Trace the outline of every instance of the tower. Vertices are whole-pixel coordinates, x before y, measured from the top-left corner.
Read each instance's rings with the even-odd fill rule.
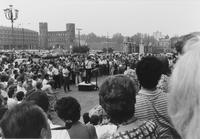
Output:
[[[47,49],[48,47],[48,25],[45,21],[44,23],[39,23],[39,31],[40,35],[39,33],[39,39],[40,49]]]
[[[73,47],[75,43],[75,24],[73,23],[69,23],[67,24],[66,25],[66,33],[67,31],[66,38],[66,47],[69,51],[71,45]]]

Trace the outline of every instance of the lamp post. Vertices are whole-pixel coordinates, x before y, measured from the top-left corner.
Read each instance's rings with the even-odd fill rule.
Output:
[[[12,36],[12,43],[11,48],[13,46],[14,48],[14,44],[13,29],[13,24],[16,19],[17,21],[18,15],[19,10],[13,8],[13,5],[9,5],[9,8],[4,9],[4,11],[6,19],[10,20],[11,22]]]
[[[82,29],[81,28],[77,28],[78,32],[79,45],[79,48],[81,46],[80,41],[80,32]]]
[[[19,24],[19,26],[23,26],[21,27],[22,31],[22,48],[20,49],[24,49],[24,31],[23,24]]]

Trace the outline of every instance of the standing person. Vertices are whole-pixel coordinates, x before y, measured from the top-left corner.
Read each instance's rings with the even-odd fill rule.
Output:
[[[55,81],[54,85],[54,89],[61,88],[60,80],[59,71],[57,67],[55,65],[52,70],[53,76],[54,81]]]
[[[167,94],[162,91],[163,90],[157,89],[158,80],[159,82],[162,72],[162,64],[160,60],[155,57],[151,56],[148,56],[143,58],[138,63],[136,67],[136,72],[141,88],[136,98],[136,105],[135,107],[136,117],[140,119],[154,119],[156,122],[158,126],[158,130],[159,138],[163,139],[164,138],[176,138],[174,133],[172,131],[176,132],[169,117],[167,110],[168,108]]]
[[[62,70],[64,82],[64,85],[63,85],[65,93],[67,92],[66,89],[67,86],[68,91],[72,91],[70,89],[70,84],[69,86],[70,82],[70,76],[69,78],[70,74],[70,71],[68,69],[66,65],[64,65]]]
[[[91,74],[92,66],[93,62],[91,61],[91,57],[88,56],[85,62],[86,74],[86,82],[87,84],[91,82]]]

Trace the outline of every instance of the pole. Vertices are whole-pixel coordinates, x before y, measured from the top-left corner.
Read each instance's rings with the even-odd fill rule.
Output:
[[[78,34],[79,40],[79,48],[80,46],[80,30],[78,30]]]
[[[80,32],[82,29],[81,28],[77,28],[78,32],[78,36],[79,44],[79,48],[81,46],[80,41]]]
[[[22,47],[24,50],[24,28],[22,26]]]
[[[12,43],[10,49],[11,49],[11,51],[14,46],[14,34],[13,25],[13,21],[11,19],[11,34],[12,32],[11,36],[12,42],[11,40]]]
[[[108,53],[108,31],[107,34],[107,38],[106,36],[107,40],[107,55]]]

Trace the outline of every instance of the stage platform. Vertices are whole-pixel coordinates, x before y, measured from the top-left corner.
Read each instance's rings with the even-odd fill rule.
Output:
[[[78,84],[78,90],[81,91],[92,91],[96,90],[96,82],[92,82],[87,84],[84,82],[82,82]]]

